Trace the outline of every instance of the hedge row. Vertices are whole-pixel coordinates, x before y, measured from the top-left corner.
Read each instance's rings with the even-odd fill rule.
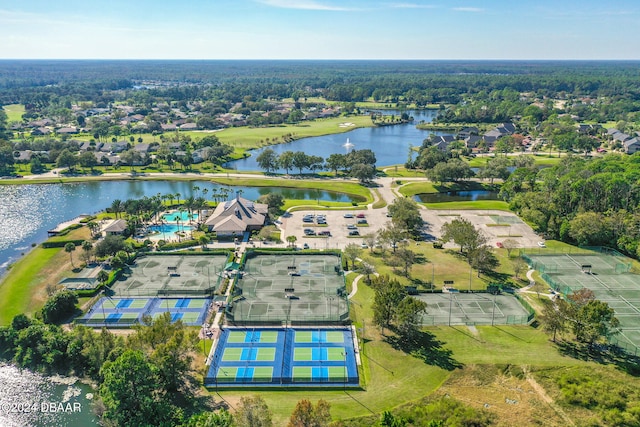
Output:
[[[82,245],[82,243],[86,240],[83,239],[79,240],[66,240],[54,241],[48,240],[44,242],[41,244],[42,248],[59,248],[64,247],[64,246],[69,243],[73,243],[76,247],[78,247]]]

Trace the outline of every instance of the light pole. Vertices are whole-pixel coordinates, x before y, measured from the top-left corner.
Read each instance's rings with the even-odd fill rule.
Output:
[[[493,307],[492,314],[492,320],[491,325],[494,326],[494,318],[496,305],[497,291],[494,295]]]

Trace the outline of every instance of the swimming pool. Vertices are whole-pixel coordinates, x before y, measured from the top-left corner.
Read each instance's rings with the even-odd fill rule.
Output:
[[[149,226],[149,231],[156,232],[168,234],[173,234],[179,232],[186,231],[190,231],[194,228],[187,225],[179,224],[179,225],[167,223],[168,224],[157,225],[153,225]]]
[[[191,220],[195,221],[199,218],[197,213],[188,214],[190,213],[186,211],[179,211],[171,213],[162,215],[162,219],[167,222],[175,222],[177,221],[185,223]]]

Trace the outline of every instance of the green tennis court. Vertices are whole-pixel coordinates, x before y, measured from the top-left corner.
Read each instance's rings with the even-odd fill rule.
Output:
[[[329,387],[353,387],[359,384],[357,360],[358,351],[355,342],[352,328],[306,329],[288,328],[237,329],[228,327],[223,329],[213,354],[207,375],[203,381],[207,387],[229,386],[266,387],[310,386]],[[303,338],[304,342],[296,342],[296,334]]]
[[[231,382],[235,383],[250,382],[268,382],[272,380],[273,376],[273,367],[243,367],[223,366],[218,369],[216,378],[218,382]]]
[[[121,309],[125,308],[134,309],[140,309],[145,307],[149,302],[149,298],[105,298],[102,305],[105,309]]]
[[[335,381],[343,381],[347,375],[347,371],[344,366],[315,367],[307,366],[294,366],[292,372],[292,380],[295,382],[312,382],[324,380]]]
[[[346,351],[344,347],[296,347],[294,350],[294,355],[293,360],[297,362],[304,361],[339,361],[343,360]]]
[[[295,334],[295,342],[298,343],[344,343],[344,334],[340,331],[321,331],[317,330],[305,331],[301,331],[297,330]]]
[[[275,354],[276,348],[274,347],[257,348],[237,347],[227,347],[224,351],[222,361],[266,361],[273,362],[275,359]]]
[[[227,342],[232,343],[249,343],[253,342],[260,343],[276,343],[278,338],[278,331],[256,331],[252,330],[246,331],[242,331],[231,331],[228,336]]]

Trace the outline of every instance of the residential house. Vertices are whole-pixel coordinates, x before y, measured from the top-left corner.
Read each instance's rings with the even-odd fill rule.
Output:
[[[238,194],[235,199],[220,203],[205,222],[210,231],[214,231],[220,236],[225,236],[242,235],[246,232],[260,229],[264,226],[267,216],[267,212],[268,208],[266,204],[255,203],[252,201],[242,198]]]
[[[627,140],[623,143],[625,151],[628,154],[633,154],[636,152],[640,151],[640,138],[636,137]]]
[[[180,130],[187,131],[198,130],[199,128],[197,124],[195,123],[185,123],[180,126]]]
[[[146,154],[150,152],[151,150],[151,145],[147,143],[139,143],[133,147],[133,150],[142,154]]]
[[[463,128],[459,133],[458,131],[457,139],[464,140],[473,135],[477,136],[478,134],[479,136],[479,130],[477,127],[473,126],[471,127],[467,127]]]
[[[432,146],[436,147],[438,150],[442,151],[446,151],[449,145],[456,140],[454,136],[452,135],[443,135],[441,136],[437,136],[432,138]]]
[[[78,134],[79,132],[79,130],[75,127],[62,127],[64,128],[60,128],[55,132],[60,135],[65,135]]]
[[[105,222],[101,229],[101,234],[105,237],[109,235],[122,235],[127,228],[127,222],[123,219],[118,219],[116,220],[112,220]]]
[[[161,124],[161,127],[163,131],[173,131],[177,130],[177,126],[175,124],[171,123],[169,124]]]
[[[51,134],[51,130],[47,128],[43,127],[39,127],[32,130],[31,133],[32,136],[42,136]]]
[[[464,139],[465,146],[469,149],[472,149],[477,148],[478,144],[484,139],[481,136],[477,135],[470,135]]]

